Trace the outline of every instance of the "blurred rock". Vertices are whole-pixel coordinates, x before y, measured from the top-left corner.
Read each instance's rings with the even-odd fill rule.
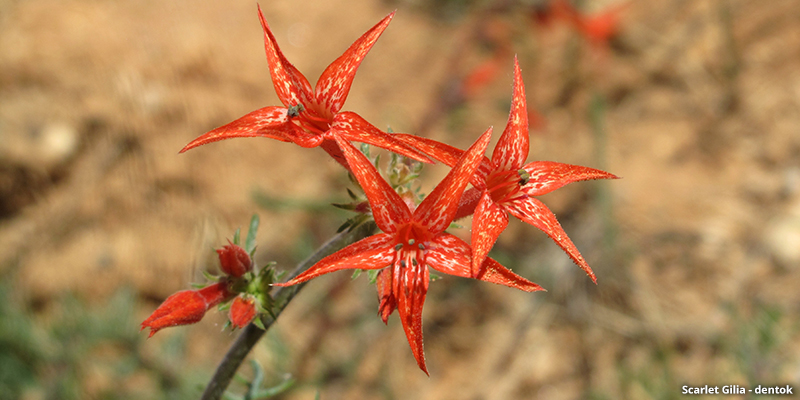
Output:
[[[800,267],[800,199],[797,199],[788,209],[769,221],[765,229],[764,239],[765,245],[770,251],[777,261],[787,268],[796,269]]]
[[[52,171],[62,165],[78,152],[80,137],[78,129],[74,125],[61,121],[57,121],[38,126],[34,126],[26,131],[19,128],[6,131],[0,131],[0,135],[4,138],[0,143],[0,160],[4,159],[28,169]],[[37,123],[31,121],[31,126]]]

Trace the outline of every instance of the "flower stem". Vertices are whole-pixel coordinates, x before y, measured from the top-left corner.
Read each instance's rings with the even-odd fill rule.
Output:
[[[214,374],[202,395],[201,400],[219,400],[231,381],[239,367],[254,346],[266,332],[252,323],[243,329],[241,333],[218,366]],[[351,230],[340,233],[333,237],[297,266],[287,278],[291,280],[323,258],[355,242],[373,234],[376,228],[374,222],[369,222],[361,225]],[[286,299],[273,309],[274,316],[266,314],[260,317],[264,327],[268,330],[296,294],[301,290],[305,283],[287,287],[276,287],[271,294],[274,299],[281,298]]]

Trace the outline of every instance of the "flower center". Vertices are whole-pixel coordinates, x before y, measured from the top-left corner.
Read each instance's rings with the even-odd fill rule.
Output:
[[[301,103],[288,108],[288,112],[287,113],[290,120],[302,129],[311,134],[322,134],[328,130],[331,122],[330,118],[321,117],[314,109],[306,109]]]
[[[417,288],[421,287],[427,290],[428,275],[426,261],[427,245],[431,237],[428,231],[424,228],[414,223],[410,223],[399,227],[396,237],[396,243],[395,248],[396,252],[393,264],[393,292],[397,295],[404,289],[406,297]]]
[[[398,251],[408,252],[425,251],[425,243],[429,243],[431,236],[427,229],[412,222],[399,226],[396,235],[395,234],[396,242],[395,249]]]
[[[497,203],[504,203],[513,201],[528,195],[521,191],[521,187],[528,183],[530,176],[525,170],[521,169],[517,171],[512,170],[498,171],[491,172],[487,178],[486,183],[487,188],[493,201]]]

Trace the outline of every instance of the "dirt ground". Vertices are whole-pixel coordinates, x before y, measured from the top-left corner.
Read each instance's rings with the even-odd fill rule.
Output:
[[[432,283],[424,314],[426,348],[430,377],[418,370],[396,316],[385,327],[377,316],[375,289],[364,277],[351,281],[348,273],[326,275],[306,287],[253,354],[274,384],[287,372],[297,381],[282,399],[401,399],[669,399],[681,397],[682,385],[791,385],[800,392],[800,114],[800,3],[794,0],[632,1],[622,13],[619,35],[610,46],[592,44],[564,22],[538,23],[531,17],[536,1],[330,1],[261,1],[263,11],[288,59],[312,81],[357,37],[395,8],[398,13],[360,68],[345,106],[378,126],[435,138],[463,148],[491,125],[498,133],[507,121],[514,53],[519,56],[530,109],[543,120],[531,133],[530,158],[605,168],[622,180],[573,184],[543,197],[598,275],[597,287],[544,234],[525,224],[513,222],[492,253],[501,261],[550,291],[531,294],[449,276]],[[8,302],[40,332],[53,330],[71,297],[93,314],[125,290],[132,292],[132,310],[123,324],[131,331],[168,295],[203,279],[201,271],[215,268],[214,250],[259,212],[259,263],[275,260],[288,269],[333,234],[347,216],[324,205],[345,199],[346,174],[321,151],[261,138],[223,141],[178,154],[183,145],[201,134],[258,108],[280,104],[270,81],[254,2],[0,0],[0,279],[9,287]],[[104,367],[129,353],[117,346],[88,346],[71,392],[80,398],[164,398],[171,378],[203,384],[236,334],[220,331],[225,315],[213,312],[200,324],[163,331],[148,341],[144,332],[133,336],[135,367],[111,372]],[[44,356],[18,396],[28,399],[61,398],[45,381],[66,372]],[[497,60],[498,69],[485,84],[465,89],[464,78],[488,60]],[[429,189],[448,169],[427,167],[423,188]],[[620,3],[589,1],[583,9],[592,13]],[[162,350],[178,340],[183,350],[172,358]],[[200,391],[193,385],[183,393],[194,399]]]

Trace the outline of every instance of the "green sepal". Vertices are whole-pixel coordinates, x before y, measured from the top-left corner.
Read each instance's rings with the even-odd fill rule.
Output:
[[[355,269],[352,274],[351,276],[351,280],[355,280],[356,279],[360,276],[363,271],[364,270],[359,269]]]
[[[331,203],[331,205],[337,208],[342,209],[348,211],[355,211],[357,208],[358,203]]]
[[[465,226],[455,223],[456,222],[451,222],[448,228],[449,229],[461,229]]]
[[[378,269],[380,270],[368,270],[367,272],[369,279],[370,284],[376,284],[377,282],[377,277],[379,273],[382,270]]]
[[[351,230],[355,228],[368,221],[371,217],[367,214],[359,214],[353,217],[352,217],[347,220],[337,229],[337,233],[340,233],[346,230]]]
[[[259,316],[257,316],[257,317],[253,319],[252,323],[256,326],[262,330],[266,331],[266,328],[263,322]]]
[[[222,303],[217,306],[217,310],[220,312],[228,311],[230,309],[232,301],[228,301],[223,303]]]
[[[205,278],[209,281],[214,282],[218,282],[220,278],[221,277],[212,274],[208,271],[207,270],[203,270],[202,273]]]
[[[240,233],[241,229],[239,228],[238,227],[234,233],[233,240],[233,244],[238,245],[236,246],[240,245]]]

